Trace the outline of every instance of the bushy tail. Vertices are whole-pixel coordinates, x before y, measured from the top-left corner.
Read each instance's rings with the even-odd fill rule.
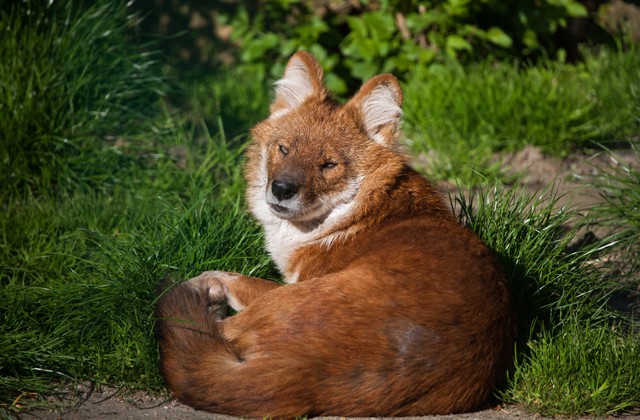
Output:
[[[238,360],[233,348],[220,334],[219,324],[216,320],[206,296],[200,294],[185,282],[174,286],[164,292],[158,300],[155,312],[156,322],[156,334],[160,348],[160,366],[161,372],[169,388],[179,400],[199,409],[216,410],[215,403],[211,396],[212,381],[225,381],[216,372],[224,375],[230,366],[237,364]]]

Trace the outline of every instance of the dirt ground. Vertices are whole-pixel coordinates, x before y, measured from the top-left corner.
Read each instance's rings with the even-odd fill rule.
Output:
[[[92,389],[81,384],[78,395],[69,395],[63,400],[58,401],[65,406],[62,408],[25,412],[14,417],[18,420],[118,420],[122,419],[131,420],[163,419],[180,420],[238,420],[242,418],[198,411],[165,397],[151,396],[144,392],[122,395],[116,388],[104,387],[100,390]],[[406,420],[542,420],[548,419],[528,412],[517,406],[505,406],[495,405],[475,412],[453,415],[414,417],[405,417]],[[608,420],[640,420],[640,409],[617,416],[603,417]],[[344,417],[319,417],[315,419],[344,420]],[[591,420],[596,418],[584,418]],[[385,418],[376,418],[381,420]]]
[[[503,159],[502,169],[510,176],[523,175],[516,184],[509,187],[527,189],[529,193],[542,192],[550,183],[554,183],[559,207],[567,205],[581,214],[585,214],[595,206],[603,202],[602,191],[589,185],[602,171],[613,172],[615,168],[625,167],[631,169],[640,170],[638,159],[635,152],[631,149],[616,150],[614,154],[601,153],[592,155],[587,155],[581,152],[570,155],[563,159],[545,156],[538,147],[527,146],[519,152],[494,157]],[[610,296],[609,305],[615,309],[625,313],[640,322],[640,284],[623,285]],[[578,249],[581,243],[603,237],[607,232],[603,229],[594,229],[590,231],[580,231],[569,246]],[[448,191],[457,193],[458,187],[451,183],[441,183],[438,188],[446,197]],[[570,224],[565,227],[567,231],[574,226]],[[640,137],[633,140],[637,145],[640,141]]]
[[[87,419],[164,419],[191,420],[202,419],[219,420],[238,419],[234,417],[206,413],[192,409],[175,401],[141,392],[124,395],[114,388],[95,389],[89,386],[81,385],[76,394],[69,393],[57,402],[61,408],[26,412],[16,416],[20,419],[64,420]],[[590,157],[578,154],[562,159],[546,157],[537,148],[528,147],[518,153],[505,156],[505,167],[512,174],[522,171],[526,174],[519,186],[533,191],[546,185],[555,178],[559,193],[564,195],[559,204],[564,204],[571,200],[574,207],[579,210],[587,210],[601,201],[600,191],[586,186],[583,178],[597,174],[597,167],[607,166],[611,163],[615,164],[608,156]],[[485,410],[457,415],[419,417],[419,419],[484,420],[539,419],[543,418],[515,406],[488,406]],[[615,298],[612,304],[622,311],[640,313],[640,291],[626,291]],[[631,166],[637,164],[633,151],[623,151],[618,153],[619,162]],[[616,416],[626,420],[640,420],[640,407],[638,410]],[[458,190],[455,184],[445,184],[438,186],[442,192]]]
[[[572,207],[580,211],[588,210],[595,205],[602,202],[601,191],[588,186],[589,180],[608,168],[622,167],[638,168],[635,152],[631,150],[617,150],[613,156],[602,153],[589,156],[581,152],[572,154],[563,159],[544,155],[540,148],[532,146],[525,146],[520,152],[497,155],[494,159],[502,159],[501,169],[508,176],[522,175],[515,187],[525,188],[531,192],[541,191],[552,182],[557,188],[557,194],[560,198],[558,205],[564,205],[571,201]],[[439,190],[446,194],[447,189],[451,191],[457,191],[457,187],[454,183],[444,182],[439,185]],[[417,156],[418,165],[424,164],[428,165],[428,159]]]

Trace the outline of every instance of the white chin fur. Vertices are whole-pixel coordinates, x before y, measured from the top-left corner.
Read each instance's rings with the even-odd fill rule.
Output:
[[[299,200],[295,200],[290,203],[284,203],[269,199],[270,193],[267,193],[266,201],[270,211],[275,216],[279,218],[293,222],[313,222],[314,220],[322,218],[327,210],[323,206],[321,202],[316,202],[311,205],[305,207],[300,204]]]
[[[281,206],[292,210],[290,214],[275,211],[269,203],[281,205],[272,195],[268,187],[268,180],[264,158],[262,167],[263,171],[260,175],[258,182],[248,186],[248,198],[252,213],[261,223],[265,230],[267,249],[283,274],[288,275],[288,261],[297,249],[318,241],[333,241],[327,235],[347,220],[357,208],[357,201],[355,197],[364,178],[359,177],[352,180],[348,188],[337,194],[320,198],[312,205],[301,211],[300,204]]]
[[[279,218],[289,220],[296,220],[304,213],[305,207],[300,203],[299,196],[285,201],[279,201],[272,193],[270,188],[266,187],[266,192],[264,195],[264,199],[269,209],[273,215]]]

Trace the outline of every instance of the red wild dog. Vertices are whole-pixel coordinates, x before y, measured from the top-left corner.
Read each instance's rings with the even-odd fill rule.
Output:
[[[515,325],[506,279],[488,249],[474,234],[459,225],[431,184],[407,164],[407,158],[394,148],[400,126],[402,94],[398,81],[389,73],[369,79],[354,97],[342,106],[333,100],[323,84],[321,67],[311,55],[301,50],[290,59],[283,79],[276,83],[276,97],[269,117],[252,130],[254,141],[246,156],[247,199],[252,213],[264,227],[268,249],[283,274],[286,285],[234,273],[210,271],[168,290],[159,300],[156,311],[161,370],[170,390],[179,400],[198,409],[240,416],[286,418],[302,415],[375,416],[400,416],[455,413],[475,409],[489,397],[493,385],[503,376],[513,352]],[[227,304],[240,313],[225,318],[219,308]]]

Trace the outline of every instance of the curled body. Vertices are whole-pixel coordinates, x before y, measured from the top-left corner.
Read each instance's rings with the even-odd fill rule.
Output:
[[[333,100],[323,84],[321,67],[312,56],[301,50],[290,59],[283,79],[276,83],[276,97],[269,117],[251,130],[254,140],[246,155],[247,198],[250,210],[264,228],[268,250],[284,276],[286,285],[235,273],[210,271],[171,288],[159,298],[156,313],[162,375],[176,397],[194,408],[238,416],[288,418],[304,415],[369,416],[401,416],[456,413],[472,410],[487,400],[494,385],[502,378],[513,354],[515,323],[507,281],[489,250],[476,235],[460,226],[430,182],[410,167],[406,156],[398,151],[395,142],[400,130],[402,91],[395,77],[383,74],[367,81],[353,98],[342,106]],[[227,304],[240,312],[228,318],[223,310]]]

